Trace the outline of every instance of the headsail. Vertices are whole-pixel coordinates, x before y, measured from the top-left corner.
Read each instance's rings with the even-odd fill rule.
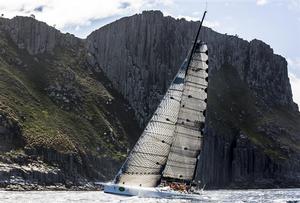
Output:
[[[150,120],[140,138],[134,147],[117,176],[114,182],[121,184],[154,187],[160,182],[162,172],[166,163],[174,135],[175,127],[180,107],[180,102],[181,100],[186,70],[186,61],[185,61],[179,71],[166,93],[160,104]]]
[[[207,94],[206,92],[208,83],[208,64],[207,45],[198,43],[192,56],[190,66],[188,67],[185,79],[182,97],[179,113],[175,129],[174,137],[168,158],[167,163],[163,172],[163,177],[178,179],[189,181],[193,180],[193,178],[197,162],[197,157],[200,152],[202,141],[202,134],[204,126]]]

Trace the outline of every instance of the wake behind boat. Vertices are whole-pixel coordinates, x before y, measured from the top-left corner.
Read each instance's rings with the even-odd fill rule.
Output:
[[[205,117],[207,98],[208,74],[208,52],[207,45],[203,42],[198,40],[199,35],[206,12],[205,11],[203,16],[191,50],[179,70],[161,102],[142,134],[112,183],[105,183],[103,192],[121,195],[148,197],[194,196],[193,185],[198,158],[202,147],[202,143],[205,125]]]

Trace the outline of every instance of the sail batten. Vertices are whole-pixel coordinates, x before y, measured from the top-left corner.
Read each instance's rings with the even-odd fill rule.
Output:
[[[201,151],[202,139],[202,131],[204,127],[205,120],[206,104],[207,95],[206,90],[208,83],[208,72],[207,74],[208,63],[207,48],[205,44],[198,44],[191,58],[191,62],[190,62],[186,72],[180,108],[174,133],[174,137],[166,165],[163,173],[163,177],[188,181],[192,181],[197,163],[197,157]]]

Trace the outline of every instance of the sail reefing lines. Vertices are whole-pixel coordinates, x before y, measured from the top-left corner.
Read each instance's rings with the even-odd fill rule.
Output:
[[[208,65],[207,46],[203,43],[197,41],[205,14],[205,12],[193,46],[187,58],[184,62],[152,117],[148,123],[144,131],[117,175],[114,182],[117,184],[122,184],[131,186],[156,187],[162,178],[169,178],[190,181],[194,178],[194,174],[197,162],[197,157],[200,152],[202,140],[202,131],[204,127],[206,105],[207,72]]]

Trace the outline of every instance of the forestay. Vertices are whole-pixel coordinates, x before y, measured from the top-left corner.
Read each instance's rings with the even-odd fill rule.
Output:
[[[174,139],[171,146],[170,151],[165,168],[163,172],[163,177],[185,180],[190,182],[193,178],[197,162],[197,158],[200,152],[202,140],[202,134],[204,126],[207,94],[206,92],[208,83],[208,64],[207,45],[198,43],[192,56],[190,64],[188,68],[184,83],[182,98],[177,121],[175,127]]]

